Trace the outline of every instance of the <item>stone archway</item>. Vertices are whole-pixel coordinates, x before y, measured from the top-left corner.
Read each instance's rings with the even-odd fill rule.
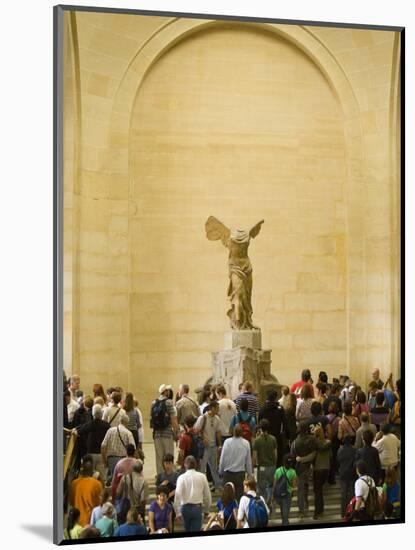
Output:
[[[356,221],[356,215],[360,217],[362,224],[365,217],[361,209],[362,184],[364,171],[362,157],[362,146],[360,138],[359,113],[350,83],[336,60],[320,41],[316,38],[310,30],[302,27],[275,24],[261,25],[251,24],[250,29],[258,28],[285,40],[299,48],[319,69],[338,99],[344,114],[344,127],[347,161],[347,203],[345,216],[351,215]],[[131,177],[131,158],[128,148],[131,136],[131,118],[137,96],[146,77],[160,58],[181,41],[205,30],[220,27],[222,22],[178,19],[170,22],[156,32],[137,53],[129,65],[114,100],[111,133],[116,141],[122,139],[126,145],[126,149],[120,149],[113,170]],[[358,294],[360,288],[364,294],[364,282],[361,278],[361,265],[358,260],[354,266],[354,254],[359,261],[359,243],[361,239],[361,225],[357,224],[354,231],[349,234],[347,242],[347,279],[353,278],[355,291],[354,300],[358,302],[361,298]],[[353,349],[353,344],[350,340],[350,324],[354,322],[350,315],[350,302],[347,296],[346,317],[346,337],[347,341],[344,371],[350,371],[350,359]],[[357,247],[355,253],[354,240],[356,239]],[[111,169],[110,158],[107,169]],[[129,207],[135,209],[135,205],[131,203]],[[143,354],[141,360],[146,360]]]

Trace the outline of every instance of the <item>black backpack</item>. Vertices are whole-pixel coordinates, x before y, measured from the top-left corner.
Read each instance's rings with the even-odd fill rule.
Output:
[[[376,515],[380,514],[381,510],[378,491],[376,487],[375,483],[370,483],[363,477],[360,478],[367,484],[369,488],[369,492],[367,497],[365,501],[365,509],[366,513],[370,518],[374,518]]]
[[[150,427],[154,430],[161,430],[167,428],[170,424],[170,416],[167,411],[166,399],[156,399],[152,404],[151,408],[150,421]]]
[[[289,481],[286,475],[286,471],[283,467],[283,475],[280,476],[276,482],[274,488],[274,499],[277,500],[281,498],[283,498],[290,494],[289,487]]]
[[[189,455],[192,455],[196,460],[200,460],[203,458],[205,446],[203,442],[203,438],[198,435],[192,434],[190,434],[192,439],[190,448]]]

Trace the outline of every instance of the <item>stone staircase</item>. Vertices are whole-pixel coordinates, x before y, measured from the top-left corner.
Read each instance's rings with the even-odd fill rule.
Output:
[[[313,520],[314,510],[314,500],[312,486],[310,486],[309,501],[309,508],[306,512],[304,518],[299,518],[299,514],[296,490],[294,493],[289,517],[290,525],[304,525],[309,524],[314,525],[318,524],[337,523],[342,521],[340,514],[340,487],[338,482],[334,485],[325,484],[324,493],[325,511],[323,516],[317,520]],[[156,497],[156,487],[153,479],[146,479],[149,487],[149,498],[146,508],[146,522],[147,524],[148,510],[150,505]],[[282,524],[279,506],[275,506],[272,510],[269,521],[269,526],[279,526]],[[219,492],[212,493],[212,504],[209,512],[217,512],[216,503],[220,496]],[[183,523],[175,523],[175,532],[183,532],[184,528]]]

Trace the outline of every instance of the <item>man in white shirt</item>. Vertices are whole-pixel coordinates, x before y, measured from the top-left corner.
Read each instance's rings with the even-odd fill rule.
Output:
[[[70,393],[70,399],[68,405],[67,403],[68,423],[72,425],[74,414],[80,405],[76,397],[76,391],[78,391],[80,387],[80,377],[77,375],[72,375],[68,380],[68,389]]]
[[[236,405],[233,400],[226,397],[226,391],[225,386],[221,385],[216,388],[216,394],[218,401],[219,406],[218,415],[220,419],[221,419],[226,430],[222,436],[222,446],[226,439],[232,436],[230,429],[231,419],[237,414],[237,410]]]
[[[68,381],[68,387],[71,394],[72,399],[76,400],[76,393],[80,388],[80,376],[75,374],[76,375],[71,375]]]
[[[389,424],[382,425],[382,430],[378,433],[372,446],[378,450],[382,469],[385,470],[389,468],[398,466],[399,460],[400,440],[391,432],[391,428]]]
[[[80,405],[79,404],[76,400],[71,397],[67,406],[68,416],[68,421],[71,425],[72,424],[75,412],[79,409]]]
[[[190,455],[184,460],[185,473],[178,477],[175,493],[174,506],[177,518],[183,517],[184,526],[186,532],[202,531],[203,512],[208,513],[211,503],[211,495],[206,476],[201,473],[196,471],[196,461],[194,457]]]

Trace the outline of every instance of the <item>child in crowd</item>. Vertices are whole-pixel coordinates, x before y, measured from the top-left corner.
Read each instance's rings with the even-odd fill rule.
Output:
[[[114,513],[114,507],[111,502],[107,501],[102,507],[102,517],[96,522],[95,526],[100,532],[102,537],[109,537],[113,536],[114,532],[117,527],[117,522],[113,519]]]
[[[289,525],[289,516],[293,491],[297,484],[297,476],[295,468],[295,457],[291,454],[286,454],[283,459],[283,465],[276,470],[275,473],[274,497],[280,508],[282,520],[282,525]]]
[[[79,522],[80,516],[80,510],[74,507],[69,510],[67,521],[67,526],[64,532],[64,539],[70,540],[74,539],[78,539],[80,534],[83,529]]]

